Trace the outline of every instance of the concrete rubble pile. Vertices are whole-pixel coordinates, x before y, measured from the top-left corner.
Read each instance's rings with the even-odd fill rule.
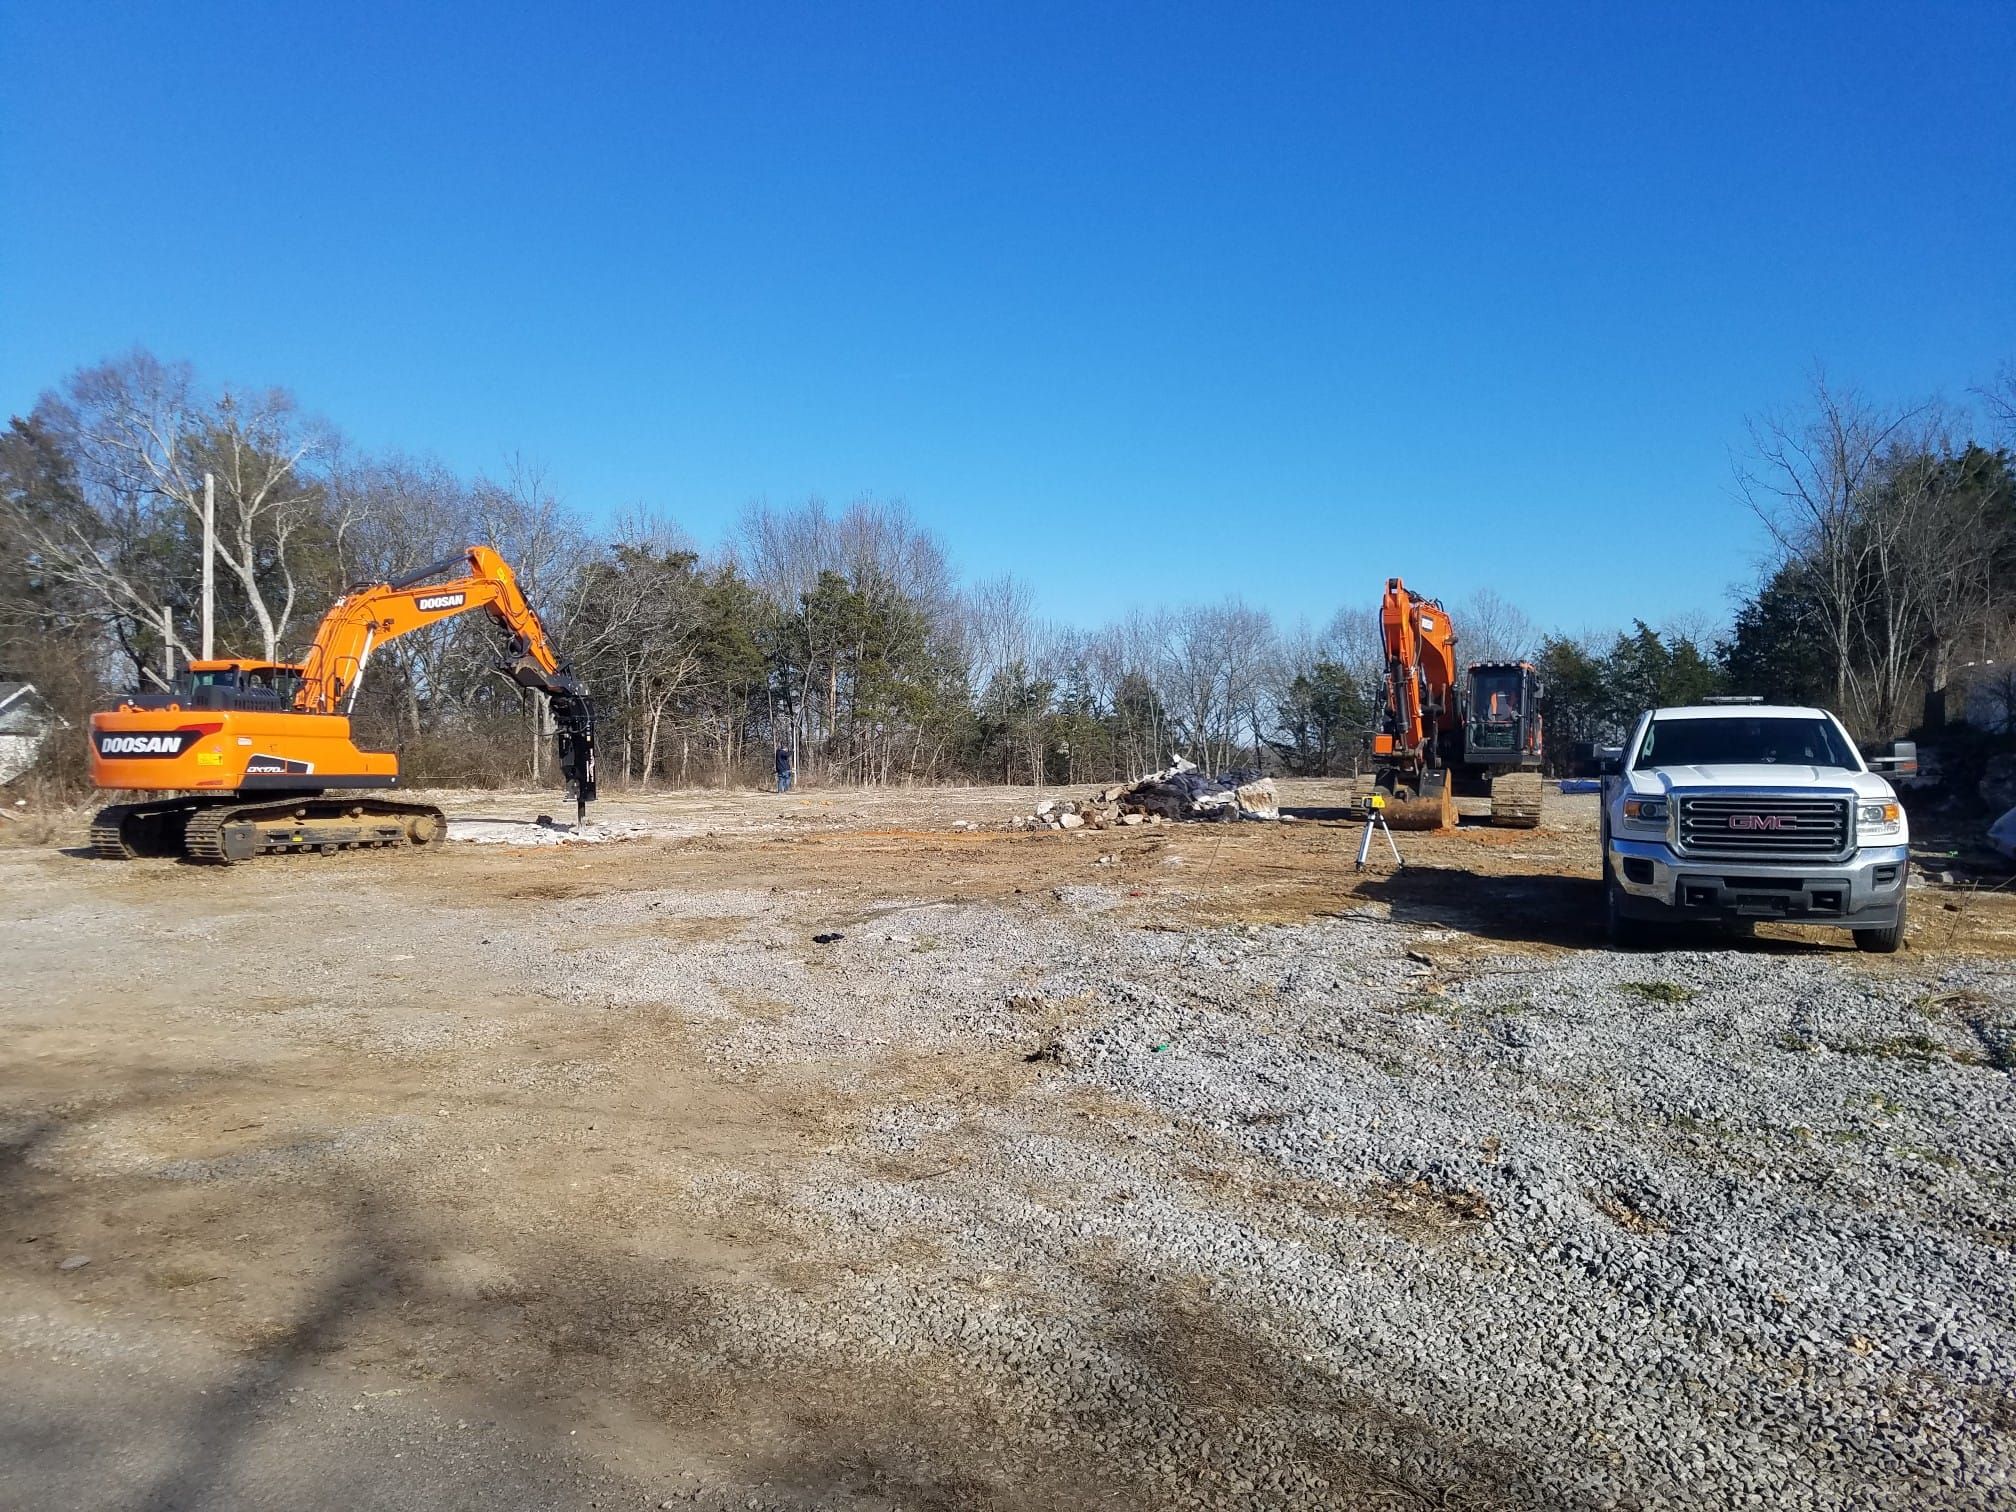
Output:
[[[1177,822],[1246,819],[1279,820],[1278,796],[1272,780],[1249,772],[1233,772],[1207,778],[1193,763],[1178,757],[1170,767],[1126,783],[1108,787],[1086,800],[1043,800],[1031,814],[1009,820],[1009,829],[1099,830]]]

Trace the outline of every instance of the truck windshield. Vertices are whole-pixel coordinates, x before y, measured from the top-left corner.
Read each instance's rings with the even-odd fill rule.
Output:
[[[1856,756],[1830,720],[1798,717],[1714,718],[1671,717],[1650,722],[1633,765],[1636,771],[1665,766],[1736,764],[1787,764],[1860,770]]]

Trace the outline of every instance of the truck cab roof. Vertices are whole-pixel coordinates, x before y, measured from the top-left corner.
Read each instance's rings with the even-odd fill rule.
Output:
[[[1789,718],[1820,719],[1832,718],[1827,711],[1814,707],[1741,703],[1737,704],[1705,704],[1659,707],[1651,711],[1652,718],[1728,719]]]

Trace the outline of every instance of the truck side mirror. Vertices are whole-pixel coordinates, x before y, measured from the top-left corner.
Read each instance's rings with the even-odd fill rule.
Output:
[[[1595,766],[1597,777],[1602,778],[1621,776],[1622,771],[1622,760],[1621,753],[1604,752],[1596,758]]]
[[[1866,753],[1866,760],[1872,770],[1893,775],[1912,775],[1918,772],[1918,761],[1915,742],[1905,741],[1895,741],[1876,747]]]

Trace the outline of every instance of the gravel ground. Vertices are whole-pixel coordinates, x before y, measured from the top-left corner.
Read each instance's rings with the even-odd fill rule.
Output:
[[[872,1255],[903,1235],[931,1236],[959,1275],[1004,1276],[1059,1305],[1049,1318],[973,1299],[970,1285],[872,1274],[813,1299],[758,1298],[742,1324],[779,1367],[827,1357],[885,1367],[952,1354],[961,1372],[1003,1383],[991,1404],[1033,1444],[1093,1434],[1104,1463],[1167,1505],[1299,1505],[1384,1494],[1405,1505],[1439,1487],[1493,1505],[1971,1506],[1991,1502],[2016,1472],[2016,1283],[2010,1268],[2016,1099],[1981,1024],[2016,1022],[2016,972],[1993,960],[1879,978],[1836,960],[1732,950],[1436,958],[1451,932],[1396,929],[1376,912],[1297,928],[1113,932],[1098,921],[1113,900],[1081,887],[1056,915],[933,907],[893,912],[809,962],[787,957],[788,923],[699,950],[577,954],[552,989],[584,1003],[666,1002],[727,1021],[709,1056],[742,1069],[885,1045],[977,1056],[1039,1055],[1049,1071],[1037,1104],[1090,1090],[1121,1112],[1061,1134],[1028,1111],[891,1103],[866,1134],[874,1147],[951,1163],[938,1180],[861,1180],[851,1150],[810,1162],[770,1193],[822,1241]],[[1250,1352],[1259,1387],[1236,1415],[1170,1393],[1154,1358],[1171,1293],[1214,1312]],[[1089,1339],[1078,1320],[1111,1311],[1113,1277],[1143,1296],[1139,1332]],[[779,1010],[751,1022],[724,1007],[760,990]]]
[[[0,855],[17,988],[0,1013],[19,1058],[0,1076],[13,1213],[0,1215],[0,1272],[20,1284],[0,1321],[0,1441],[16,1446],[0,1490],[45,1505],[317,1506],[340,1468],[345,1506],[386,1505],[452,1460],[472,1505],[848,1509],[1158,1507],[1989,1507],[2016,1497],[2015,959],[1925,944],[1889,961],[1790,938],[1622,954],[1575,945],[1577,919],[1450,929],[1370,887],[1279,923],[1204,922],[1211,898],[1257,887],[1286,839],[1256,834],[894,842],[885,866],[837,819],[837,848],[775,831],[724,852],[711,811],[690,846],[454,847],[408,869],[346,858],[321,871],[205,873],[194,909],[185,868],[109,874],[53,857]],[[235,1459],[177,1460],[176,1412],[253,1398]],[[81,1441],[127,1446],[73,1465],[52,1435],[95,1397],[147,1430],[84,1422]],[[290,895],[285,969],[271,972],[275,887]],[[1297,865],[1356,836],[1303,824]]]

